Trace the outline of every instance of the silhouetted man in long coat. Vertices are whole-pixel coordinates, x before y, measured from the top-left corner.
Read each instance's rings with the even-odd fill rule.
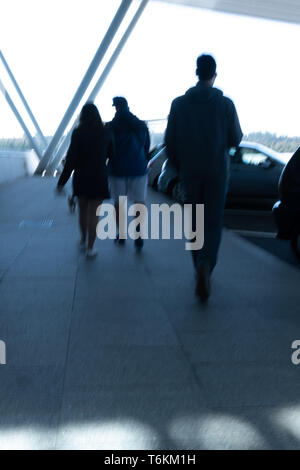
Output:
[[[213,87],[216,76],[216,63],[213,57],[209,55],[200,55],[197,60],[197,68],[196,73],[199,79],[197,85],[191,88],[183,95],[174,100],[171,107],[165,138],[167,154],[170,160],[177,169],[186,189],[189,203],[193,204],[193,231],[196,223],[195,210],[195,204],[204,204],[204,245],[202,249],[193,251],[193,260],[197,275],[196,293],[204,302],[210,296],[210,275],[216,264],[222,229],[222,221],[227,189],[229,160],[228,149],[238,146],[242,138],[242,133],[234,103],[218,89]]]

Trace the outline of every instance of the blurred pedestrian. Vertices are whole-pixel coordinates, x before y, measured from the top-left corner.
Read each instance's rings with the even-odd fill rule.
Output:
[[[94,248],[98,218],[96,211],[101,204],[103,200],[110,197],[109,193],[106,160],[112,158],[114,150],[113,143],[113,139],[109,130],[103,123],[97,108],[93,103],[88,103],[83,106],[80,114],[78,127],[73,132],[70,145],[66,156],[66,160],[64,168],[57,185],[57,189],[60,193],[74,170],[73,181],[73,195],[78,199],[79,213],[79,222],[81,234],[81,238],[79,244],[81,251],[86,251],[87,258],[94,258],[97,254]]]
[[[229,159],[228,154],[229,148],[238,146],[242,138],[242,133],[234,104],[230,99],[224,96],[222,91],[213,87],[216,77],[216,62],[212,56],[204,54],[198,57],[196,73],[199,80],[196,86],[189,89],[184,95],[177,98],[173,101],[169,115],[165,138],[167,155],[178,171],[187,191],[188,201],[193,206],[192,228],[195,232],[196,217],[195,204],[204,204],[204,245],[202,249],[192,251],[193,260],[197,276],[196,293],[203,301],[207,300],[210,294],[210,275],[216,264],[222,229],[222,220],[227,188]]]
[[[109,162],[109,177],[111,196],[114,200],[116,212],[116,218],[119,232],[116,239],[117,244],[125,244],[125,229],[124,224],[125,216],[123,207],[120,207],[119,201],[120,196],[126,196],[134,203],[144,203],[146,198],[147,180],[147,160],[150,144],[149,132],[146,124],[130,112],[127,101],[124,97],[113,97],[113,105],[116,110],[115,116],[112,121],[108,124],[114,136],[115,148],[115,152],[114,159]],[[135,240],[135,245],[137,249],[141,249],[143,245],[143,239],[141,235],[141,231],[142,227],[137,227],[140,236]]]
[[[291,208],[300,208],[300,146],[292,156],[284,168],[279,181],[279,192],[280,198],[283,203]]]

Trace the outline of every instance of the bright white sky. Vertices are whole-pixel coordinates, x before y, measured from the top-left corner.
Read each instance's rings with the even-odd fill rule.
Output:
[[[268,131],[283,135],[300,135],[298,111],[300,107],[300,63],[298,59],[300,39],[300,27],[296,25],[219,13],[205,10],[150,1],[139,22],[96,100],[102,117],[106,121],[113,118],[112,97],[116,95],[126,96],[132,112],[142,119],[166,118],[172,99],[181,94],[196,83],[195,70],[195,58],[203,52],[212,53],[217,61],[218,75],[215,85],[234,100],[244,133],[255,131]],[[62,118],[119,5],[120,0],[1,0],[1,12],[0,43],[2,51],[45,135],[53,134]],[[0,97],[0,137],[22,136],[23,132],[1,94]],[[4,70],[0,66],[0,77],[14,97]],[[129,14],[130,19],[138,5],[135,0]],[[95,76],[94,84],[101,72],[105,61]]]

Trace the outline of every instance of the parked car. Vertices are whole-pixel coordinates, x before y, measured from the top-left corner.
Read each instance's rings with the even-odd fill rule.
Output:
[[[166,159],[163,164],[161,170],[161,172],[158,178],[157,186],[158,190],[162,192],[171,196],[173,195],[173,188],[174,188],[176,184],[180,182],[181,187],[183,185],[182,184],[179,179],[178,173],[177,171],[172,164],[169,159]]]
[[[152,157],[149,161],[148,164],[148,185],[154,188],[157,188],[157,184],[159,176],[161,172],[162,166],[164,162],[167,158],[165,150],[165,149],[164,145],[163,147],[159,148],[157,152]]]
[[[238,148],[234,148],[229,151],[230,161],[230,174],[228,194],[228,203],[235,200],[268,201],[272,206],[278,197],[278,181],[285,164],[285,160],[280,157],[280,154],[267,147],[260,144],[243,141]],[[178,175],[172,164],[166,159],[162,166],[162,170],[159,176],[157,185],[158,189],[172,197],[177,201],[181,203],[186,202],[186,193],[182,183],[179,179]]]
[[[148,163],[154,156],[156,156],[159,151],[163,148],[164,148],[164,146],[163,142],[152,147],[147,156]]]

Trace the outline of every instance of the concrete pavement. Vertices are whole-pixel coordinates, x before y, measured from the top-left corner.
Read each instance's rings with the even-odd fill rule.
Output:
[[[111,241],[97,241],[99,257],[91,263],[77,250],[77,217],[68,213],[65,199],[53,196],[55,181],[51,179],[29,178],[0,186],[0,339],[5,341],[7,349],[7,365],[0,365],[0,448],[49,449],[271,449],[300,447],[300,367],[291,363],[291,343],[300,337],[300,272],[264,251],[226,231],[224,235],[218,266],[214,274],[212,296],[205,307],[194,297],[194,278],[190,256],[184,249],[184,241],[147,240],[143,254],[135,254],[132,241],[119,248]],[[148,202],[163,202],[164,196],[151,191]]]

